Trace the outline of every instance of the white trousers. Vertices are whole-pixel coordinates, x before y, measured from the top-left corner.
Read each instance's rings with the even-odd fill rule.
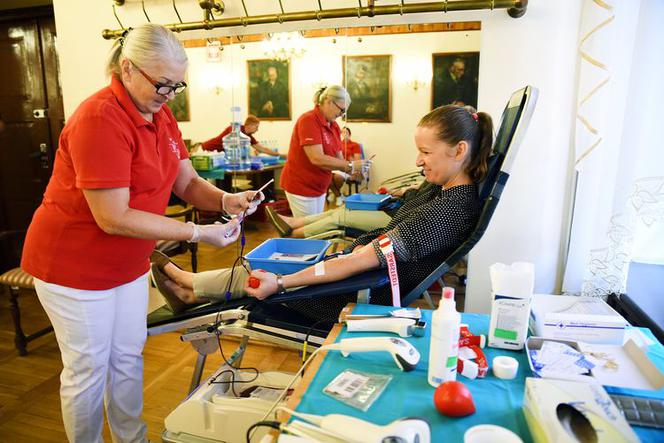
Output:
[[[141,418],[143,403],[143,349],[147,335],[146,323],[148,292],[147,273],[132,282],[107,290],[81,290],[52,284],[36,279],[34,281],[37,294],[53,326],[60,350],[63,364],[60,393],[62,414],[66,433],[70,442],[94,443],[103,442],[102,434],[104,402],[113,442],[144,442],[147,429]]]
[[[324,211],[325,203],[325,194],[315,197],[302,196],[285,192],[291,211],[294,217],[302,217],[310,215],[318,214]]]

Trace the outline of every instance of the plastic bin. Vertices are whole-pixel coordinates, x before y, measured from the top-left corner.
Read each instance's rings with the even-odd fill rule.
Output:
[[[279,164],[280,160],[280,157],[274,156],[253,156],[255,157],[251,157],[251,161],[254,162],[260,162],[265,166],[267,166]]]
[[[346,208],[353,210],[377,210],[391,198],[390,195],[382,194],[362,194],[358,193],[350,196],[345,199]]]
[[[286,274],[294,273],[305,268],[313,265],[323,259],[324,255],[330,244],[328,240],[315,240],[280,238],[275,238],[267,240],[246,255],[245,257],[249,262],[251,268],[255,270],[260,269],[275,273]],[[277,260],[268,258],[275,253],[298,254],[316,254],[315,258],[305,261],[282,259]]]

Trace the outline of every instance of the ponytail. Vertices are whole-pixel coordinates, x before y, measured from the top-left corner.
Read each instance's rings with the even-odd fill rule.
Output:
[[[467,163],[466,170],[471,179],[476,183],[481,182],[486,175],[488,168],[488,159],[492,151],[493,141],[493,126],[491,116],[483,112],[474,113],[477,117],[476,123],[478,127],[478,130],[472,146],[470,159]]]

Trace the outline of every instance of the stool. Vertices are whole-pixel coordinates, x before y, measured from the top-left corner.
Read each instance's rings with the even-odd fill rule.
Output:
[[[53,331],[53,327],[49,326],[34,333],[26,336],[21,328],[20,311],[18,301],[19,291],[22,289],[35,290],[33,277],[23,271],[19,268],[14,268],[0,275],[0,285],[7,286],[10,297],[10,307],[15,330],[15,346],[21,356],[27,355],[27,343],[49,332]]]

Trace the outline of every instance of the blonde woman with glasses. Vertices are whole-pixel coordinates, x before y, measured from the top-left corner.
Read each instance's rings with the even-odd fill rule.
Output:
[[[287,160],[281,176],[281,186],[285,191],[292,212],[295,217],[302,217],[321,213],[324,209],[326,191],[332,180],[332,171],[337,170],[352,174],[361,174],[365,161],[361,160],[347,161],[343,156],[340,127],[335,121],[344,115],[351,103],[351,97],[342,86],[334,85],[317,91],[314,97],[315,107],[299,117],[293,130]]]
[[[129,31],[113,44],[107,68],[111,84],[84,100],[69,118],[60,137],[53,174],[27,233],[22,262],[23,269],[34,276],[37,294],[54,327],[63,362],[60,393],[64,425],[68,439],[73,442],[102,442],[104,403],[114,442],[146,442],[146,425],[141,421],[143,382],[143,348],[146,338],[149,257],[157,239],[202,242],[222,247],[234,242],[240,231],[236,222],[204,226],[183,223],[163,216],[171,193],[204,210],[252,213],[262,196],[252,202],[255,192],[232,194],[223,192],[199,177],[192,167],[177,124],[166,103],[187,87],[184,80],[188,62],[184,49],[173,33],[162,26],[147,24]]]

